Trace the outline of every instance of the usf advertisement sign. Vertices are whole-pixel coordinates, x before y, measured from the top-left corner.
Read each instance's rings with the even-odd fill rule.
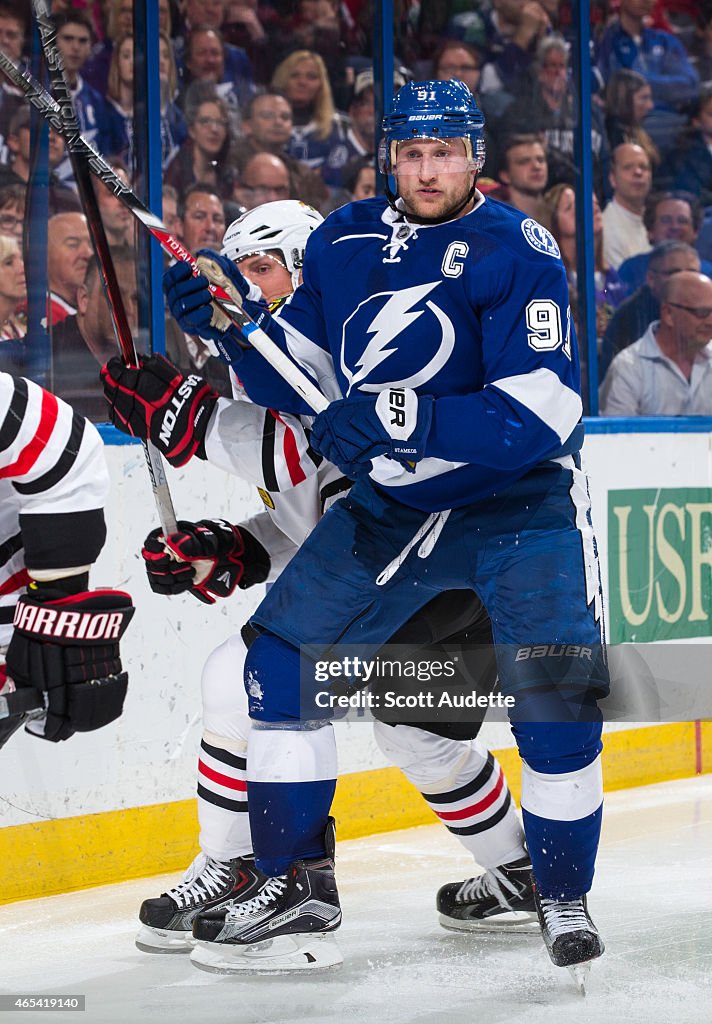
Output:
[[[712,488],[655,489],[613,490],[608,492],[609,639],[612,643],[633,642],[712,636]]]

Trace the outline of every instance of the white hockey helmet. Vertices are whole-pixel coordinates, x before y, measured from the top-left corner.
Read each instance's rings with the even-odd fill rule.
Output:
[[[316,209],[298,200],[280,200],[266,203],[246,212],[229,226],[225,234],[221,253],[236,262],[253,255],[278,251],[282,256],[285,268],[292,276],[294,287],[298,283],[297,279],[304,262],[304,252],[309,235],[322,223],[324,218]]]

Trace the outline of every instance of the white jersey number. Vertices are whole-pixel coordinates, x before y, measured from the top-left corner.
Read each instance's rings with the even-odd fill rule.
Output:
[[[558,304],[550,299],[537,299],[530,302],[526,307],[527,339],[529,346],[536,351],[552,351],[558,348],[564,340],[562,332],[561,314]],[[570,350],[565,353],[570,356]]]

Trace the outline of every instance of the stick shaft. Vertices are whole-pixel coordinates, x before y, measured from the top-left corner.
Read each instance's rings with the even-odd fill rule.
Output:
[[[28,71],[21,69],[0,49],[0,68],[15,86],[21,89],[29,100],[65,140],[68,150],[81,155],[92,174],[102,181],[159,243],[167,254],[190,265],[194,272],[198,273],[195,259],[178,238],[171,234],[160,219],[147,208],[104,159],[78,131],[70,133],[63,121],[59,105]],[[327,406],[327,401],[311,379],[292,362],[241,307],[237,307],[224,290],[211,284],[210,289],[216,303],[243,335],[304,399],[317,413]],[[236,363],[239,355],[227,345],[218,343],[222,356],[229,365]]]

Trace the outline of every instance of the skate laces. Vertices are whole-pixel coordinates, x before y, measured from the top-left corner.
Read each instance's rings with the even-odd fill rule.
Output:
[[[508,879],[504,873],[495,868],[487,870],[484,874],[465,880],[456,893],[455,900],[459,903],[464,903],[492,896],[496,898],[502,906],[511,909],[503,888],[507,890],[510,895],[515,896],[519,894],[519,889],[515,883]]]
[[[186,907],[193,903],[199,903],[219,895],[224,890],[226,882],[232,879],[228,866],[223,863],[216,861],[201,853],[193,862],[189,868],[183,880],[175,887],[167,891],[166,895],[172,899],[180,909]]]
[[[582,899],[567,901],[560,901],[544,898],[540,898],[541,910],[547,930],[553,938],[565,933],[574,931],[591,930],[591,923],[586,913]]]
[[[287,887],[287,875],[267,878],[258,894],[248,900],[234,903],[228,910],[226,916],[226,922],[240,919],[268,906],[272,902],[284,894]]]

